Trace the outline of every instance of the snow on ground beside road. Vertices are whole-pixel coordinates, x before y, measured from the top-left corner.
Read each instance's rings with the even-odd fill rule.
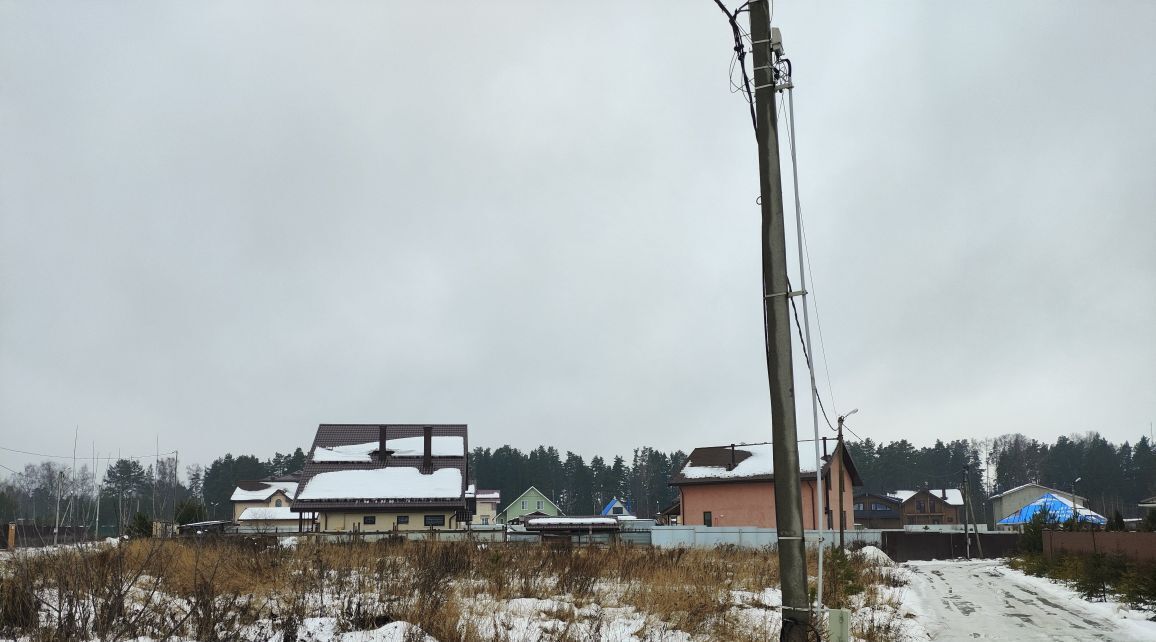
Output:
[[[979,639],[1028,641],[1033,640],[1081,641],[1094,640],[1121,642],[1156,640],[1156,623],[1131,619],[1132,615],[1106,604],[1089,603],[1074,592],[1043,579],[1030,577],[1007,567],[998,560],[908,562],[904,564],[911,572],[908,596],[904,603],[925,623],[931,640],[962,640]]]
[[[997,571],[1015,581],[1028,585],[1038,592],[1048,594],[1052,598],[1080,603],[1086,608],[1105,618],[1116,620],[1122,627],[1141,639],[1156,640],[1156,622],[1150,618],[1156,618],[1156,614],[1130,608],[1126,604],[1116,601],[1092,602],[1085,599],[1074,589],[1046,578],[1029,575],[1019,570],[1002,565]]]

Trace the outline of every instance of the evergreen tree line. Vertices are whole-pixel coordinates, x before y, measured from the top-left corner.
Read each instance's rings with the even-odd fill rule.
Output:
[[[677,489],[667,486],[669,479],[683,464],[687,455],[681,451],[664,453],[649,447],[635,449],[629,463],[623,456],[615,456],[609,463],[600,456],[593,456],[587,464],[582,456],[568,451],[564,459],[554,447],[539,446],[527,453],[506,445],[495,449],[477,447],[470,453],[470,466],[479,489],[500,490],[503,509],[532,485],[556,503],[563,512],[569,515],[587,515],[599,513],[606,504],[616,497],[628,503],[637,517],[650,518],[678,498]]]
[[[1156,495],[1156,453],[1149,437],[1117,445],[1092,432],[1083,435],[1061,436],[1052,444],[1012,433],[984,440],[958,440],[917,448],[906,440],[878,444],[870,439],[846,443],[869,492],[887,492],[901,489],[962,488],[965,466],[970,469],[971,492],[978,515],[985,515],[988,496],[1032,481],[1070,493],[1077,478],[1076,493],[1088,499],[1090,508],[1106,516],[1140,517],[1140,500]],[[22,518],[42,524],[91,525],[98,519],[104,527],[122,530],[137,514],[186,522],[231,517],[230,497],[238,481],[293,474],[302,469],[306,456],[300,447],[264,460],[252,455],[223,455],[206,467],[194,464],[186,467],[183,481],[178,477],[176,459],[162,458],[148,466],[133,458],[112,461],[99,479],[86,464],[73,467],[53,460],[31,465],[0,482],[0,523]],[[564,457],[553,447],[539,446],[527,453],[508,445],[494,449],[478,447],[469,454],[471,475],[479,488],[500,490],[503,508],[533,485],[571,515],[595,514],[615,496],[629,503],[639,517],[651,517],[677,499],[677,490],[667,483],[687,458],[682,451],[666,453],[647,447],[635,449],[631,458],[594,456],[589,461],[570,451]]]
[[[1156,494],[1156,457],[1151,440],[1144,435],[1133,446],[1128,441],[1117,446],[1093,431],[1083,435],[1061,436],[1053,443],[1041,442],[1016,433],[983,440],[958,440],[945,443],[937,440],[933,446],[916,448],[906,440],[875,444],[871,439],[846,443],[869,492],[886,492],[903,489],[940,488],[962,488],[964,465],[971,466],[971,490],[978,512],[982,514],[990,496],[1027,483],[1037,483],[1087,498],[1089,507],[1108,518],[1118,512],[1125,517],[1142,517],[1139,501]]]

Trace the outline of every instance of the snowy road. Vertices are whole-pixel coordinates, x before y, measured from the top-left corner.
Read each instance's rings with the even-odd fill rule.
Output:
[[[1098,640],[1125,642],[1156,639],[1156,627],[1149,628],[1153,623],[1130,620],[1114,613],[1109,605],[1086,603],[1069,590],[1006,568],[997,560],[967,561],[910,562],[905,565],[913,571],[907,593],[912,609],[920,613],[920,621],[934,640]]]

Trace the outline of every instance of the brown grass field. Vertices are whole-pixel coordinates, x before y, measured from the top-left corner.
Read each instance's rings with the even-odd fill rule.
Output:
[[[539,619],[555,621],[547,632],[536,631],[535,638],[561,640],[603,639],[610,634],[616,612],[632,612],[644,623],[630,633],[640,639],[661,639],[680,631],[695,640],[759,640],[777,636],[778,605],[764,601],[765,589],[779,585],[778,563],[775,551],[732,548],[700,549],[659,549],[642,546],[583,547],[459,542],[363,542],[321,543],[303,538],[296,548],[280,547],[266,538],[128,540],[117,546],[72,547],[11,556],[0,562],[0,638],[71,641],[99,639],[108,642],[140,638],[197,640],[201,642],[268,639],[281,632],[283,640],[297,640],[307,618],[335,617],[338,631],[369,630],[392,621],[411,622],[441,642],[522,639],[498,613],[501,605],[523,597],[546,601]],[[826,567],[825,602],[834,607],[896,606],[888,589],[902,583],[884,567],[873,566],[857,554],[832,554]],[[854,635],[869,640],[896,640],[895,616],[880,623],[875,617],[856,625]]]

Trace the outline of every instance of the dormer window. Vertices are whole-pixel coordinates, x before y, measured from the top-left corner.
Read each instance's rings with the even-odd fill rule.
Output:
[[[275,502],[275,507],[282,507],[282,501],[281,499],[277,499]]]

